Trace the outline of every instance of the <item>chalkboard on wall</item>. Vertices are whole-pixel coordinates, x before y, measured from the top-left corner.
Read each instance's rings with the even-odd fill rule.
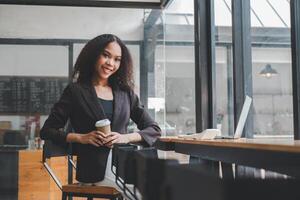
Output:
[[[0,76],[0,114],[25,114],[32,113],[49,114],[50,110],[54,103],[58,100],[64,89],[68,83],[68,77],[32,77],[10,76]]]

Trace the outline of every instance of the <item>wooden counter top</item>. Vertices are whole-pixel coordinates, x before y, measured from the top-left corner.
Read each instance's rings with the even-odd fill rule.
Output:
[[[195,144],[212,146],[221,147],[242,148],[249,149],[265,150],[276,151],[280,151],[290,153],[300,153],[300,140],[286,139],[268,139],[264,138],[260,139],[248,139],[244,138],[238,139],[226,139],[204,140],[188,139],[178,138],[177,136],[174,136],[170,137],[161,137],[159,140],[162,142],[172,143]]]
[[[233,163],[239,165],[247,166],[265,169],[288,175],[294,177],[300,178],[300,140],[286,139],[280,138],[276,139],[262,138],[248,139],[244,138],[238,139],[225,139],[203,140],[190,139],[179,138],[175,136],[170,137],[162,137],[154,144],[158,149],[165,150],[172,150],[179,153],[196,156],[202,159],[213,161],[220,161],[229,164]]]

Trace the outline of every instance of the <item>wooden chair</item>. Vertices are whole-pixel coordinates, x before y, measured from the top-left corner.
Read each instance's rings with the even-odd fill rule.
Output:
[[[52,170],[46,161],[52,157],[67,156],[68,156],[68,162],[70,162],[75,168],[75,165],[72,160],[70,155],[67,150],[68,149],[54,144],[50,141],[46,139],[43,149],[43,164],[45,168],[56,184],[60,189],[62,192],[62,200],[66,200],[68,196],[71,197],[87,197],[88,200],[92,200],[94,198],[102,198],[114,200],[122,200],[123,198],[122,194],[115,188],[114,187],[104,186],[96,186],[82,185],[78,183],[73,183],[65,185],[62,185],[61,183]]]

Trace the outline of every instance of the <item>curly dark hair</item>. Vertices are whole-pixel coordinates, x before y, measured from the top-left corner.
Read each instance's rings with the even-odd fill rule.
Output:
[[[95,66],[99,57],[104,51],[105,47],[112,42],[116,42],[120,45],[122,54],[121,57],[121,61],[119,69],[115,73],[109,77],[109,84],[113,87],[117,86],[121,89],[128,90],[133,89],[134,85],[133,78],[133,67],[131,54],[126,46],[117,36],[110,34],[104,34],[96,37],[88,42],[84,47],[80,53],[77,59],[74,67],[73,76],[73,80],[79,83],[86,84],[92,84],[94,73],[95,75]]]

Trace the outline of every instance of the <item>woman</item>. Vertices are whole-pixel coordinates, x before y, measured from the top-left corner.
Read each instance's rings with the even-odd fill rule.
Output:
[[[95,183],[104,179],[107,159],[110,149],[115,143],[124,143],[145,141],[150,145],[152,145],[161,132],[159,126],[154,122],[141,104],[137,96],[133,92],[132,69],[132,60],[129,51],[122,41],[116,36],[109,34],[105,34],[97,37],[88,42],[81,52],[75,64],[75,70],[73,76],[75,82],[68,85],[65,89],[60,99],[54,106],[40,133],[42,139],[49,139],[56,143],[74,143],[73,147],[77,155],[77,167],[76,178],[79,182],[88,183]],[[95,129],[95,122],[107,118],[111,121],[111,133],[107,135]],[[139,130],[138,132],[127,134],[126,131],[130,118],[136,123]],[[67,133],[62,130],[68,120],[70,120],[74,132]]]

